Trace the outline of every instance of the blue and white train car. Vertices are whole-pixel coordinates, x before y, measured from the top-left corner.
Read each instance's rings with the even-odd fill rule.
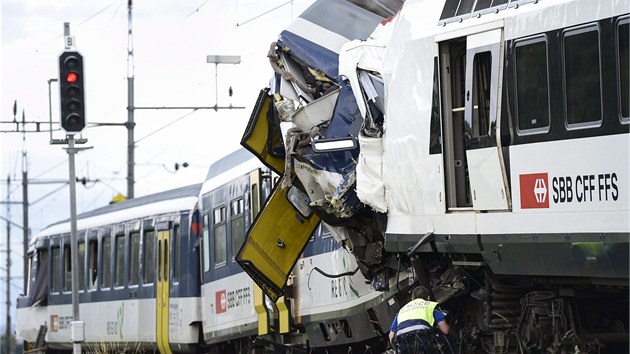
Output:
[[[234,256],[243,242],[247,228],[259,210],[263,190],[269,192],[272,183],[270,173],[265,174],[260,165],[245,149],[236,151],[213,164],[210,168],[206,180],[201,188],[199,209],[203,223],[201,271],[202,281],[201,288],[202,302],[203,334],[204,342],[211,345],[237,338],[246,337],[258,334],[258,317],[254,307],[253,282],[234,260]]]
[[[27,294],[18,299],[16,333],[28,343],[34,343],[41,325],[47,327],[46,346],[50,351],[72,349],[71,333],[72,312],[72,272],[79,272],[79,315],[84,324],[86,346],[94,350],[103,346],[107,348],[154,350],[164,353],[193,350],[197,344],[201,327],[199,265],[199,255],[191,225],[201,183],[113,204],[77,216],[79,269],[71,269],[70,224],[68,220],[51,225],[34,237],[29,250],[29,278]]]
[[[255,244],[254,252],[243,246],[251,227],[256,225],[261,207],[269,208],[270,194],[292,195],[292,189],[283,189],[277,184],[278,176],[247,150],[240,149],[213,164],[201,189],[199,209],[203,225],[201,244],[203,342],[213,350],[226,350],[232,352],[245,352],[258,347],[278,352],[310,348],[345,351],[356,345],[363,348],[366,343],[386,348],[385,336],[399,302],[395,297],[397,287],[386,293],[376,292],[365,282],[353,256],[333,236],[315,215],[302,215],[295,219],[312,226],[308,230],[310,237],[305,246],[293,234],[299,231],[280,217],[281,226],[268,230],[267,238]],[[275,299],[264,294],[262,290],[239,264],[260,255],[259,250],[273,248],[279,251],[274,257],[291,270],[284,296]],[[299,258],[292,258],[285,251],[299,246]],[[403,271],[399,279],[400,287],[406,288],[407,273]]]
[[[235,259],[243,247],[249,227],[256,222],[259,212],[271,193],[293,193],[275,186],[277,176],[246,150],[240,149],[213,164],[204,183],[120,202],[79,215],[77,220],[79,261],[78,270],[71,267],[70,223],[66,220],[49,226],[34,238],[30,248],[29,287],[26,295],[19,298],[17,308],[17,335],[26,341],[27,347],[36,341],[41,326],[46,326],[45,349],[50,352],[66,352],[72,350],[72,275],[76,271],[79,277],[80,320],[85,324],[85,350],[124,350],[157,351],[161,353],[186,352],[291,352],[309,349],[347,352],[349,347],[386,347],[386,332],[401,299],[396,297],[401,289],[407,290],[407,273],[402,271],[397,282],[391,281],[392,292],[375,292],[365,281],[354,258],[314,215],[303,216],[314,223],[306,246],[299,244],[285,227],[281,233],[271,232],[272,243],[261,247],[278,247],[277,240],[283,239],[289,249],[298,243],[302,254],[296,258],[285,257],[284,264],[295,270],[290,274],[291,284],[284,289],[285,297],[276,300],[266,295]]]

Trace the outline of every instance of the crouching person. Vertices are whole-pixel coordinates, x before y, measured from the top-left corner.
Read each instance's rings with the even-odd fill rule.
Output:
[[[406,354],[417,354],[421,353],[434,354],[443,352],[439,348],[443,346],[438,339],[439,337],[432,327],[435,322],[440,330],[446,336],[449,332],[449,327],[446,321],[445,316],[440,310],[436,309],[437,302],[429,301],[429,292],[425,287],[419,286],[412,290],[412,300],[400,309],[393,321],[390,331],[389,338],[397,349],[397,353]],[[450,349],[446,348],[446,353],[451,353]],[[448,345],[443,339],[441,343]]]

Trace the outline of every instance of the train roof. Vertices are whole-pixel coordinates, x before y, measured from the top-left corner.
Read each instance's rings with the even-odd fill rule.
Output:
[[[230,170],[239,165],[255,157],[253,154],[244,148],[241,148],[225,156],[213,163],[210,167],[208,173],[206,177],[206,181],[210,180],[220,175],[225,172]]]
[[[205,181],[201,189],[201,194],[204,194],[217,188],[229,182],[234,179],[246,174],[257,168],[263,167],[262,163],[250,152],[244,148],[240,148],[215,162],[210,167]]]
[[[406,0],[346,0],[349,2],[373,13],[386,18],[395,15],[400,9],[405,1]]]
[[[77,227],[79,230],[92,227],[96,227],[123,220],[129,220],[154,215],[158,215],[168,212],[186,210],[192,210],[199,197],[199,192],[202,184],[200,183],[127,200],[112,204],[83,213],[77,215]],[[51,224],[41,231],[37,236],[43,236],[70,232],[70,219],[67,219]]]

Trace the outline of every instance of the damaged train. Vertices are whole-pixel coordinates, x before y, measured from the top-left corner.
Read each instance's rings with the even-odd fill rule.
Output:
[[[630,213],[629,1],[621,0],[600,2],[583,0],[407,0],[396,14],[378,23],[367,36],[343,34],[361,27],[360,21],[336,21],[328,16],[335,11],[307,12],[272,44],[268,57],[274,73],[269,87],[262,90],[241,143],[279,176],[284,190],[299,189],[308,196],[310,210],[330,229],[336,241],[353,254],[361,273],[376,291],[391,291],[391,281],[408,271],[410,282],[425,285],[448,312],[447,321],[456,330],[461,352],[627,352],[630,328],[628,298]],[[277,188],[251,227],[236,260],[272,300],[291,292],[287,282],[315,226],[302,220],[281,187]],[[315,3],[331,6],[338,2],[322,0]],[[283,231],[291,218],[290,234]]]
[[[351,252],[338,241],[343,228],[331,223],[323,223],[310,205],[312,198],[296,180],[293,187],[281,188],[277,173],[284,170],[285,158],[277,158],[273,164],[263,164],[247,150],[241,149],[214,163],[203,183],[113,204],[77,216],[79,269],[71,268],[70,221],[66,220],[50,225],[33,238],[30,245],[27,290],[17,301],[16,331],[27,347],[54,353],[71,351],[73,333],[82,334],[86,351],[141,351],[215,353],[346,352],[350,349],[381,351],[387,347],[387,332],[409,286],[409,270],[401,268],[396,277],[382,279],[390,290],[375,289],[367,282]],[[344,30],[327,38],[340,45],[357,38],[366,39],[375,26],[400,8],[401,0],[371,1],[328,1],[315,2],[292,26],[307,32],[322,28],[316,20],[327,13],[327,26]],[[270,293],[265,285],[243,271],[242,265],[249,270],[247,259],[259,257],[275,261],[269,268],[255,268],[262,274],[282,284],[282,294]],[[270,224],[257,223],[261,210],[278,211],[273,217],[283,223],[264,230],[274,238],[271,243],[257,243],[252,237],[245,245],[246,231],[255,223],[258,231]],[[276,128],[262,121],[249,127],[245,135],[249,147],[267,143],[267,131],[253,128]],[[71,294],[72,276],[76,271],[79,283],[80,322],[74,321]],[[274,141],[269,157],[284,156],[284,143]],[[305,229],[308,234],[304,240],[293,233]],[[339,96],[354,100],[349,90]],[[293,204],[291,209],[283,208],[285,200]],[[320,96],[305,85],[312,97]],[[323,91],[333,87],[324,83]]]
[[[25,347],[53,353],[72,352],[74,330],[83,329],[83,350],[87,352],[232,353],[273,353],[336,352],[347,353],[348,349],[386,348],[386,334],[397,308],[396,289],[408,287],[408,272],[391,283],[392,291],[386,292],[376,291],[366,284],[353,256],[338,243],[324,224],[320,223],[305,203],[308,198],[298,189],[286,189],[286,195],[300,207],[302,221],[312,224],[314,229],[287,285],[285,296],[273,302],[236,263],[235,257],[244,240],[247,229],[259,212],[273,189],[276,177],[245,149],[240,149],[214,163],[210,168],[205,182],[115,203],[77,216],[79,269],[71,267],[70,221],[66,220],[51,225],[34,237],[29,248],[28,292],[17,300],[16,335],[25,340]],[[80,322],[74,321],[72,303],[72,276],[75,270],[78,274]]]

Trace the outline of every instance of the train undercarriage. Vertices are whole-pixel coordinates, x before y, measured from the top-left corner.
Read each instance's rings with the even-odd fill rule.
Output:
[[[461,254],[435,255],[424,254],[414,259],[405,254],[399,254],[393,263],[401,265],[398,270],[390,269],[390,275],[395,276],[396,271],[407,269],[413,274],[406,283],[400,285],[396,297],[400,304],[406,303],[414,286],[421,284],[418,274],[423,267],[434,296],[447,316],[451,331],[452,346],[443,345],[439,350],[444,353],[626,353],[629,348],[628,316],[629,310],[627,282],[614,279],[593,279],[520,275],[495,275],[484,263],[482,257]],[[369,353],[394,352],[387,338],[388,328],[374,327],[380,335],[367,341],[354,344],[323,348],[310,348],[306,342],[299,346],[278,344],[286,340],[280,336],[252,337],[222,344],[207,352],[214,353],[346,353],[350,352]]]
[[[485,264],[481,257],[461,254],[435,255],[423,254],[414,260],[405,255],[399,255],[402,265],[414,270],[414,285],[422,284],[420,273],[425,273],[435,298],[447,317],[457,348],[442,348],[442,352],[469,353],[615,353],[628,352],[629,345],[628,300],[628,280],[610,279],[595,279],[522,275],[495,275]]]

